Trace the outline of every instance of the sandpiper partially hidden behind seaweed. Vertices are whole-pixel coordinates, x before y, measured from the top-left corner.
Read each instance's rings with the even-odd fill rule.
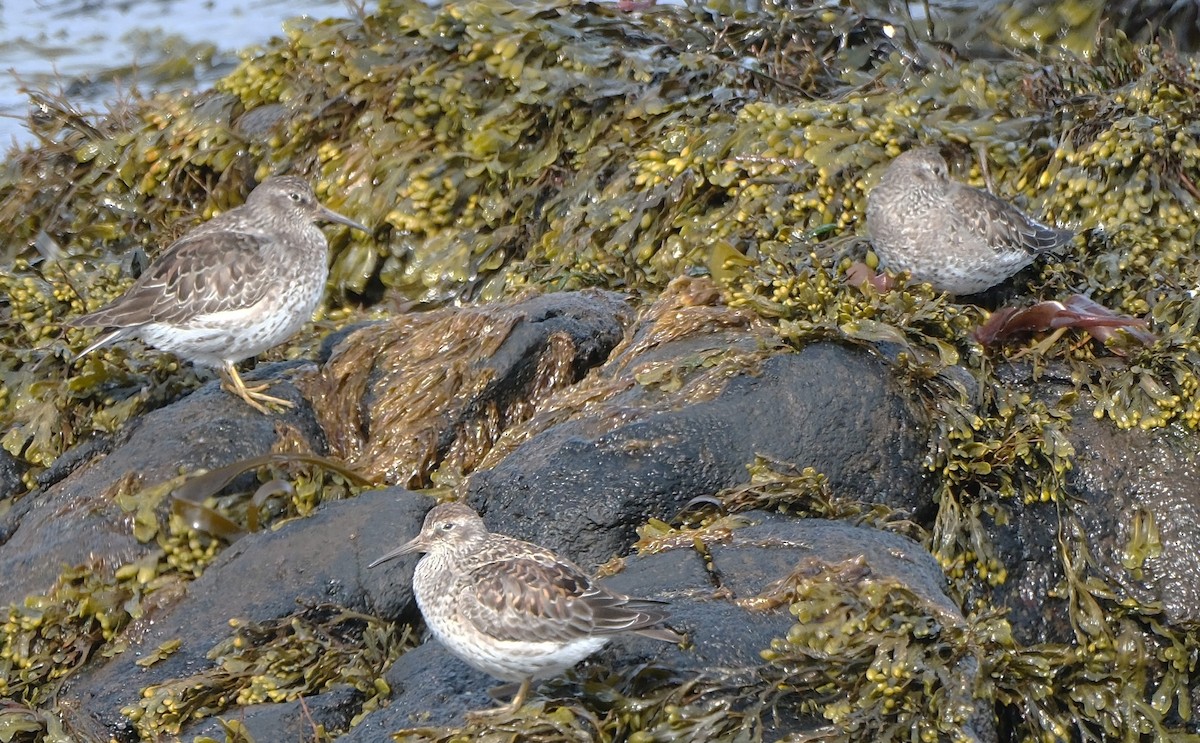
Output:
[[[1042,254],[1052,252],[1071,242],[1074,232],[1046,226],[1025,215],[1014,206],[986,192],[949,179],[947,163],[935,148],[920,148],[904,152],[893,161],[867,198],[867,228],[876,251],[886,266],[895,271],[909,271],[915,280],[930,283],[934,288],[954,294],[967,294],[982,291],[1012,276]]]
[[[417,564],[413,585],[417,602],[432,633],[453,653],[473,667],[506,681],[520,681],[520,686],[511,703],[477,716],[514,712],[525,701],[532,679],[559,674],[603,647],[613,635],[629,632],[668,642],[680,642],[683,638],[665,627],[656,627],[669,616],[659,601],[631,599],[597,585],[573,563],[531,543],[488,531],[479,515],[461,503],[445,503],[434,507],[428,514],[418,536],[370,564],[370,568],[399,556],[420,552],[427,553]]]
[[[328,243],[315,221],[334,221],[366,232],[368,228],[319,204],[309,183],[297,176],[270,177],[251,192],[246,203],[194,228],[167,248],[134,283],[124,295],[104,307],[67,323],[74,327],[103,327],[110,330],[82,351],[79,356],[118,339],[137,336],[149,344],[222,373],[222,386],[265,414],[264,402],[291,408],[291,402],[265,394],[266,385],[247,388],[234,367],[237,362],[256,355],[286,340],[310,319],[323,293],[328,274]]]

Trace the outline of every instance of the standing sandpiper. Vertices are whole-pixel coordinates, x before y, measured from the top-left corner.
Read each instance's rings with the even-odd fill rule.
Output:
[[[517,711],[527,696],[532,679],[558,674],[602,648],[614,634],[629,632],[672,643],[682,642],[682,637],[665,627],[655,627],[669,616],[658,601],[632,599],[603,589],[571,562],[533,544],[488,531],[479,515],[464,504],[451,502],[437,505],[427,514],[420,535],[370,564],[371,568],[393,558],[419,552],[426,553],[416,566],[413,585],[416,600],[431,631],[450,651],[470,665],[493,676],[521,684],[511,703],[475,716],[487,716]]]
[[[121,297],[100,309],[66,323],[73,327],[103,327],[110,330],[82,351],[80,356],[117,339],[136,336],[150,345],[220,372],[223,387],[266,415],[265,403],[291,408],[292,402],[265,394],[266,384],[247,388],[233,365],[285,341],[310,319],[323,293],[328,274],[328,243],[315,221],[333,221],[367,232],[366,227],[319,204],[309,183],[297,176],[270,177],[250,193],[246,203],[197,226],[167,248]]]
[[[930,283],[935,289],[953,294],[968,294],[982,291],[1014,275],[1040,255],[1057,250],[1073,240],[1074,232],[1044,225],[1032,219],[1012,205],[984,191],[950,180],[946,161],[935,148],[919,148],[902,153],[889,166],[878,183],[868,195],[866,219],[871,240],[881,260],[893,271],[909,271],[914,280]]]

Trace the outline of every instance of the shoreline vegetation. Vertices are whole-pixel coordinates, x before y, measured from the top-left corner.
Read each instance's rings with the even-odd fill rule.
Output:
[[[135,421],[193,391],[202,379],[170,356],[125,344],[72,361],[91,335],[62,324],[117,297],[149,256],[194,224],[242,203],[252,184],[281,173],[307,176],[325,206],[374,228],[370,236],[328,231],[333,256],[328,291],[316,322],[257,362],[315,360],[349,378],[367,379],[374,358],[328,351],[348,327],[411,314],[411,325],[377,333],[395,344],[441,321],[465,357],[485,320],[467,329],[435,313],[466,304],[473,312],[536,295],[598,288],[620,294],[654,322],[690,290],[711,321],[747,327],[761,345],[749,354],[656,371],[649,384],[702,399],[716,388],[678,382],[713,368],[730,378],[769,357],[834,342],[879,360],[909,393],[929,426],[922,466],[932,495],[924,510],[855,510],[851,517],[912,537],[935,557],[965,618],[952,627],[905,586],[864,589],[844,564],[819,585],[792,579],[777,597],[798,618],[792,631],[763,649],[761,674],[718,690],[733,708],[764,715],[780,703],[831,726],[826,739],[977,739],[963,732],[970,699],[997,715],[1004,740],[1200,740],[1192,705],[1200,646],[1191,622],[1143,587],[1172,546],[1151,514],[1098,538],[1069,495],[1083,423],[1197,452],[1200,420],[1200,249],[1200,64],[1193,53],[1197,29],[1178,26],[1174,41],[1144,38],[1153,22],[1125,32],[1104,2],[1019,3],[935,14],[933,23],[888,14],[888,4],[766,4],[758,11],[564,2],[381,2],[349,19],[294,22],[209,91],[126,101],[102,120],[82,115],[65,99],[42,96],[37,146],[10,151],[0,171],[0,335],[0,552],[34,502]],[[69,740],[56,710],[59,685],[122,650],[160,591],[183,591],[238,536],[331,503],[385,485],[446,492],[460,488],[500,435],[490,420],[456,457],[371,466],[367,484],[315,462],[253,461],[259,495],[231,510],[217,496],[231,480],[209,482],[192,507],[170,508],[172,483],[113,482],[111,493],[139,543],[158,546],[135,561],[68,566],[55,584],[0,611],[0,739]],[[988,189],[1042,219],[1078,232],[1072,249],[967,302],[906,282],[885,293],[846,280],[856,261],[878,267],[864,231],[865,195],[899,152],[929,144],[941,146],[957,179]],[[371,649],[281,689],[264,684],[244,646],[286,636],[285,625],[242,627],[211,658],[246,669],[236,689],[209,678],[211,696],[187,701],[186,680],[145,689],[146,702],[124,715],[146,741],[235,704],[303,699],[338,678],[357,689],[355,722],[386,704],[388,690],[378,674],[415,642],[409,633],[343,607],[307,607],[306,621]],[[996,532],[1023,510],[1043,509],[1059,579],[1041,589],[1063,610],[1058,629],[1010,625],[1012,604],[996,602],[1014,565]],[[752,484],[713,495],[730,514],[752,506],[832,519],[850,514],[825,477],[801,466],[758,459],[745,462]],[[700,682],[675,676],[645,694],[659,737],[640,737],[637,715],[527,719],[529,740],[558,740],[561,730],[650,741],[702,730],[701,710],[684,702]],[[1017,323],[985,345],[974,334],[997,310],[1078,296],[1147,325],[1147,332],[1092,333],[1060,311],[1029,332]],[[336,459],[348,459],[365,426],[317,384],[301,385]],[[888,664],[872,655],[880,637],[846,632],[822,665],[810,612],[850,596],[847,623],[894,639]],[[645,523],[638,549],[726,527],[724,516],[689,526]],[[941,668],[978,663],[978,685],[962,695],[929,694]],[[404,740],[451,740],[462,732],[411,732]],[[369,444],[389,453],[406,441],[401,433]],[[1200,586],[1194,546],[1180,570]],[[1174,10],[1137,8],[1168,28]],[[296,658],[320,658],[310,643]]]

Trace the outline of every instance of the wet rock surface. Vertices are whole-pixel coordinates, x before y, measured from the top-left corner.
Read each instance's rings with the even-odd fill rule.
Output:
[[[61,702],[69,727],[78,733],[130,741],[138,738],[121,711],[137,704],[144,688],[202,674],[216,666],[208,651],[231,633],[230,622],[260,623],[297,614],[302,608],[332,603],[396,622],[412,622],[418,618],[410,587],[416,556],[366,571],[366,564],[418,530],[431,498],[392,488],[325,505],[310,518],[290,521],[277,530],[249,535],[228,548],[178,602],[126,632],[131,647],[81,673],[62,690]],[[785,633],[794,620],[783,608],[747,609],[736,602],[759,598],[805,561],[838,562],[857,558],[869,567],[872,579],[894,579],[921,595],[944,621],[962,622],[956,606],[944,593],[945,583],[935,562],[919,545],[903,537],[873,529],[819,520],[799,520],[755,511],[740,515],[740,527],[708,544],[708,558],[688,546],[630,560],[606,584],[630,595],[669,601],[672,613],[670,626],[688,635],[686,649],[634,636],[617,638],[591,662],[617,671],[649,664],[678,673],[709,675],[713,680],[752,673],[762,664],[759,652]],[[369,741],[402,727],[462,724],[465,712],[494,705],[487,692],[499,682],[468,667],[430,638],[402,655],[383,676],[393,691],[383,708],[364,716],[345,739]],[[236,706],[219,717],[243,723],[252,734],[278,730],[309,731],[314,721],[340,732],[358,712],[365,695],[352,688],[336,688],[298,702]],[[140,661],[165,642],[181,638],[181,647],[164,659],[145,668]],[[186,735],[216,734],[218,722],[209,719],[186,726]]]
[[[751,485],[749,463],[759,457],[821,472],[832,496],[858,505],[860,521],[879,508],[914,534],[931,518],[934,494],[922,461],[930,426],[920,405],[879,358],[849,345],[816,342],[794,352],[780,348],[770,329],[725,306],[705,281],[679,281],[633,323],[619,295],[591,293],[540,298],[501,307],[493,324],[484,309],[456,311],[471,321],[456,325],[453,311],[433,326],[462,333],[443,342],[475,348],[454,363],[489,370],[484,386],[462,383],[442,391],[441,413],[424,419],[430,440],[451,440],[463,432],[462,420],[498,399],[521,415],[490,417],[493,428],[464,462],[484,463],[460,485],[458,495],[482,507],[488,527],[553,548],[590,568],[605,564],[615,590],[671,603],[671,626],[689,637],[683,648],[633,636],[617,638],[575,672],[539,684],[530,714],[605,706],[606,693],[646,698],[686,679],[700,700],[758,687],[759,704],[784,705],[786,714],[748,712],[768,735],[809,734],[825,724],[807,708],[771,696],[793,682],[789,664],[812,664],[788,607],[806,581],[833,582],[867,608],[882,589],[931,630],[932,656],[950,660],[937,674],[940,703],[958,714],[970,740],[997,740],[990,704],[980,694],[987,669],[970,652],[972,626],[951,596],[939,563],[917,542],[879,527],[754,510],[720,516],[718,493]],[[221,720],[269,740],[275,730],[303,736],[318,725],[351,741],[379,740],[400,729],[447,730],[468,724],[466,712],[491,707],[496,680],[474,671],[429,638],[408,650],[422,632],[410,585],[415,556],[366,570],[368,563],[416,533],[433,498],[396,488],[325,503],[314,514],[246,535],[224,549],[200,577],[160,596],[120,634],[122,653],[94,657],[65,683],[56,698],[67,728],[82,738],[132,741],[152,734],[222,737]],[[1087,415],[1083,404],[1072,430],[1077,466],[1070,475],[1071,504],[1027,504],[985,521],[1012,574],[986,598],[1010,611],[1014,634],[1026,642],[1066,642],[1072,625],[1053,589],[1061,579],[1059,530],[1075,528],[1086,538],[1102,570],[1140,600],[1161,601],[1170,620],[1187,623],[1196,585],[1188,513],[1197,455],[1187,434],[1118,432]],[[18,500],[5,516],[10,535],[0,554],[25,575],[3,586],[16,598],[54,579],[58,566],[33,561],[85,559],[109,570],[147,553],[131,528],[133,516],[105,500],[112,485],[136,471],[143,484],[168,481],[183,468],[212,467],[289,442],[322,452],[326,433],[311,409],[332,402],[311,379],[275,389],[297,401],[297,411],[266,418],[212,384],[138,420],[117,436],[82,449],[46,491]],[[351,684],[333,680],[296,697],[271,697],[270,662],[252,656],[259,644],[269,657],[295,653],[313,668],[329,653],[370,659]],[[694,499],[718,518],[708,527],[644,531],[650,518],[672,521]],[[370,361],[359,404],[374,411],[393,367]],[[378,352],[370,325],[339,340],[326,365],[347,354]],[[48,517],[67,522],[73,537],[40,539],[41,552],[22,553]],[[534,384],[549,355],[560,359],[551,385]],[[1145,543],[1138,576],[1127,570],[1129,545]],[[497,343],[478,342],[478,327],[503,327]],[[799,606],[837,608],[812,590]],[[290,366],[259,371],[285,379]],[[63,504],[94,504],[64,514]],[[312,636],[331,642],[314,650]],[[418,634],[401,642],[406,625]]]
[[[920,464],[925,434],[918,414],[880,361],[863,352],[830,344],[815,344],[795,354],[780,354],[729,380],[719,394],[678,409],[661,409],[640,386],[607,400],[601,408],[530,439],[494,467],[470,478],[467,501],[484,515],[491,528],[526,539],[536,539],[586,565],[596,566],[633,541],[632,526],[652,517],[669,520],[691,500],[748,481],[747,464],[759,455],[816,469],[829,477],[832,489],[851,499],[882,503],[913,514],[930,508],[931,489]],[[691,341],[680,342],[680,359],[693,350]],[[573,517],[557,521],[564,508]]]
[[[989,600],[1010,610],[1014,629],[1023,642],[1069,642],[1074,633],[1067,602],[1058,588],[1064,579],[1061,534],[1067,534],[1071,560],[1085,560],[1128,598],[1140,604],[1161,606],[1164,621],[1182,627],[1195,626],[1200,619],[1197,609],[1200,604],[1200,521],[1197,516],[1200,511],[1200,442],[1194,434],[1174,427],[1151,431],[1118,430],[1091,415],[1092,400],[1084,400],[1074,408],[1070,441],[1075,450],[1074,465],[1066,481],[1068,499],[1058,503],[1032,503],[1005,508],[1003,520],[987,519],[987,524],[1008,569],[1008,581],[994,589]]]
[[[1123,589],[1127,597],[1143,604],[1160,604],[1167,620],[1181,626],[1200,626],[1200,440],[1191,432],[1172,427],[1148,432],[1119,431],[1094,420],[1081,405],[1075,426],[1076,466],[1069,481],[1071,496],[1083,502],[1072,508],[1107,578]]]
[[[0,451],[0,501],[6,500],[24,489],[21,477],[25,469],[18,460],[6,451]]]
[[[312,451],[322,452],[325,440],[312,415],[304,405],[276,418],[263,416],[212,382],[173,404],[142,416],[113,439],[108,451],[76,465],[75,470],[50,487],[22,498],[0,520],[0,573],[6,577],[0,584],[0,603],[20,602],[27,595],[47,592],[65,566],[88,563],[101,572],[132,561],[149,549],[134,538],[130,528],[131,516],[112,500],[119,487],[128,490],[164,483],[186,471],[215,468],[271,450],[285,432],[304,441]],[[285,382],[272,388],[275,394],[301,404],[299,393]],[[273,369],[263,369],[249,379],[265,379],[294,367],[287,365]]]
[[[860,558],[874,579],[893,579],[917,592],[946,622],[964,622],[955,604],[946,596],[944,580],[936,563],[921,546],[903,537],[873,529],[819,520],[799,520],[758,512],[748,512],[743,526],[710,545],[711,561],[689,547],[627,560],[620,572],[603,580],[606,586],[629,595],[668,601],[672,615],[666,624],[687,635],[688,645],[683,648],[632,635],[618,636],[566,680],[548,680],[534,688],[544,692],[547,707],[587,694],[569,680],[587,677],[589,667],[604,666],[621,674],[648,664],[678,673],[707,676],[714,680],[744,678],[763,665],[760,652],[788,630],[794,620],[784,608],[750,609],[738,605],[737,600],[757,598],[809,559],[832,563]],[[466,665],[430,638],[400,658],[385,675],[394,694],[385,708],[370,714],[344,738],[349,741],[375,741],[403,727],[463,725],[465,712],[496,705],[486,692],[500,683]],[[768,729],[773,736],[801,730],[799,720],[784,718]],[[977,679],[967,678],[964,686],[972,689]]]
[[[349,729],[352,720],[362,702],[362,693],[352,687],[344,686],[295,701],[244,706],[237,709],[235,714],[225,714],[188,727],[179,735],[182,740],[194,740],[202,735],[217,741],[227,740],[230,725],[237,724],[244,733],[256,741],[299,741],[312,738],[317,733],[317,725],[329,735]]]
[[[588,291],[540,296],[484,308],[454,308],[404,316],[355,330],[331,348],[320,373],[303,385],[329,438],[332,453],[372,480],[410,486],[429,485],[429,474],[437,469],[468,471],[474,468],[500,432],[527,417],[543,398],[576,381],[590,368],[602,362],[620,340],[633,315],[626,297],[611,292]]]
[[[81,729],[107,729],[126,741],[137,739],[121,710],[140,701],[144,687],[203,673],[216,667],[209,651],[232,633],[231,619],[243,624],[262,623],[298,614],[306,608],[331,604],[386,619],[389,623],[415,619],[411,585],[412,562],[385,570],[367,571],[366,566],[397,543],[397,534],[411,524],[419,524],[431,502],[428,498],[397,489],[368,492],[352,500],[328,503],[310,518],[290,521],[279,529],[249,535],[226,549],[176,604],[158,613],[152,621],[130,627],[130,649],[78,676],[62,694],[63,707],[72,711],[72,726]],[[165,642],[176,639],[183,641],[176,652],[147,668],[137,663]]]

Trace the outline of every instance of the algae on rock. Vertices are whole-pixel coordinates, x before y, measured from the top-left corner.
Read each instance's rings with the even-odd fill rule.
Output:
[[[1200,61],[1153,44],[1134,44],[1118,33],[1090,44],[1097,3],[1063,2],[1061,16],[1005,16],[1006,45],[1024,28],[1037,55],[974,59],[912,20],[831,3],[807,7],[767,3],[761,14],[719,15],[698,7],[663,7],[629,15],[615,6],[564,1],[425,4],[392,0],[362,19],[295,23],[283,38],[253,53],[210,94],[151,98],[122,117],[94,124],[68,115],[39,149],[11,154],[0,174],[0,217],[8,227],[3,241],[0,414],[4,448],[25,465],[29,490],[58,456],[94,430],[112,430],[191,385],[170,357],[117,348],[74,366],[68,359],[84,338],[60,323],[120,292],[131,268],[120,255],[159,249],[188,224],[240,202],[253,179],[284,171],[312,176],[323,202],[377,228],[373,237],[336,238],[327,317],[343,325],[399,301],[439,305],[458,299],[493,299],[532,287],[548,290],[596,285],[650,298],[681,274],[710,274],[733,306],[772,323],[793,347],[825,338],[860,345],[885,358],[928,404],[935,431],[926,462],[942,495],[929,546],[963,594],[979,595],[1006,577],[980,519],[1062,496],[1072,457],[1069,407],[1084,394],[1119,427],[1200,426],[1199,256],[1197,250],[1200,155]],[[963,178],[1081,231],[1072,256],[1024,272],[1015,281],[1041,298],[1082,292],[1110,308],[1151,319],[1157,342],[1113,362],[1102,345],[1060,343],[1025,354],[1033,377],[1064,368],[1074,390],[1049,401],[996,375],[1011,362],[969,337],[984,312],[910,284],[884,296],[843,281],[849,262],[868,253],[858,233],[867,192],[889,159],[911,146],[943,144]],[[1000,680],[981,692],[1014,711],[1019,736],[1106,736],[1136,729],[1184,734],[1198,648],[1195,636],[1161,623],[1153,606],[1123,606],[1119,593],[1090,575],[1084,535],[1072,532],[1061,550],[1079,645],[1016,649],[984,609],[984,664]],[[111,641],[113,611],[139,596],[126,567],[115,584],[66,572],[53,608],[36,621],[12,607],[6,620],[41,653],[42,620],[65,628],[58,637]],[[62,676],[76,659],[68,650],[37,674],[12,651],[0,658],[0,688],[22,691]],[[902,597],[855,596],[863,616],[912,615]],[[269,357],[309,355],[328,325],[317,324]],[[915,662],[964,648],[961,636],[909,645]],[[959,717],[956,698],[930,718],[907,729],[933,736]],[[830,705],[822,713],[848,727],[877,708],[871,691],[856,710]],[[667,708],[687,684],[655,696],[664,706],[633,723],[671,729]],[[807,664],[799,634],[778,649],[792,663]],[[1052,53],[1044,44],[1055,37],[1088,57]],[[1071,682],[1079,696],[1058,700],[1049,691]]]

